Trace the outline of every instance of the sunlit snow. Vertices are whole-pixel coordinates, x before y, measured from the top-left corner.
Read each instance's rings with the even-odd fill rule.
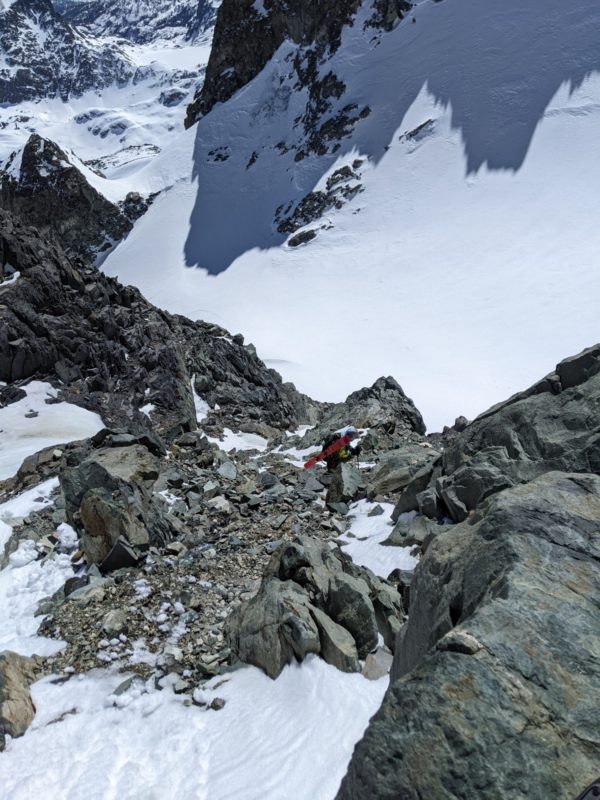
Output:
[[[50,384],[38,381],[33,381],[24,387],[27,397],[17,402],[0,409],[0,480],[8,478],[15,474],[25,458],[45,448],[86,438],[92,436],[104,427],[103,423],[99,415],[71,404],[59,402],[46,403],[57,394]]]

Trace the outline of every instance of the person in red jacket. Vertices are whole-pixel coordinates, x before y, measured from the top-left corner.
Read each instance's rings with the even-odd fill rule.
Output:
[[[360,453],[360,443],[354,447],[351,447],[350,443],[359,437],[356,427],[350,426],[341,433],[333,433],[328,436],[323,444],[323,450],[325,450],[336,441],[345,437],[347,441],[342,448],[336,450],[325,458],[328,471],[333,471],[342,463],[349,462],[354,456],[358,457]]]

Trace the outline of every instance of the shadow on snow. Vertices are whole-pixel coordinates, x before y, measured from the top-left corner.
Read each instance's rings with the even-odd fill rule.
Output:
[[[577,0],[573,7],[561,0],[445,0],[441,2],[425,1],[414,10],[415,25],[408,16],[394,31],[379,37],[363,29],[364,10],[344,36],[344,44],[324,69],[331,69],[348,87],[332,113],[350,103],[371,108],[370,116],[358,122],[337,153],[294,162],[295,151],[283,152],[279,144],[302,144],[302,132],[294,120],[306,112],[307,90],[295,88],[290,61],[296,46],[286,43],[256,79],[198,123],[194,156],[194,176],[198,181],[198,191],[185,248],[186,265],[202,267],[215,276],[228,268],[240,255],[254,248],[267,249],[281,244],[287,238],[275,230],[274,218],[277,207],[301,200],[340,157],[358,151],[377,164],[403,122],[406,113],[425,86],[439,103],[452,108],[452,126],[462,132],[467,174],[475,173],[485,164],[489,169],[518,171],[522,167],[536,129],[554,95],[564,83],[574,92],[594,71],[600,71],[600,7],[597,0]]]

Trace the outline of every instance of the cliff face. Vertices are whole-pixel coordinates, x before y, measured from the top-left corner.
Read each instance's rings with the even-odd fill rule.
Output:
[[[135,198],[139,200],[137,212],[143,212],[147,207],[138,196],[130,196],[124,206],[130,213],[108,200],[95,189],[64,152],[53,142],[33,133],[21,151],[15,152],[7,164],[5,173],[0,175],[0,207],[12,212],[32,225],[43,235],[55,235],[68,256],[91,260],[98,253],[109,248],[128,233],[135,217]]]
[[[186,126],[190,126],[202,116],[206,115],[216,103],[226,101],[237,91],[252,80],[264,67],[284,41],[290,40],[305,49],[313,61],[328,52],[336,52],[343,27],[352,24],[354,15],[361,5],[361,0],[242,0],[225,0],[219,9],[210,59],[208,64],[205,83],[188,110]],[[388,28],[411,7],[405,0],[381,0],[375,4],[372,24]],[[308,80],[311,70],[305,76],[299,75],[300,82]]]

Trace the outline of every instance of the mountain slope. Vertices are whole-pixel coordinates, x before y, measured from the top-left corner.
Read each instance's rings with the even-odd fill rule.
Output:
[[[101,89],[112,84],[122,85],[134,77],[135,67],[116,44],[108,42],[101,42],[80,32],[66,23],[53,7],[50,0],[17,0],[4,9],[0,8],[0,103],[13,103],[45,97],[59,97],[65,101],[71,96],[77,96],[92,88]]]
[[[125,5],[118,0],[63,0],[57,7],[70,23],[80,26],[84,26],[97,36],[115,36],[124,38],[136,43],[146,43],[161,40],[179,38],[183,39],[192,37],[205,30],[213,24],[218,3],[214,0],[136,0]]]
[[[543,366],[584,347],[597,337],[595,308],[600,300],[596,263],[600,237],[589,218],[590,188],[600,177],[597,127],[600,110],[600,11],[592,0],[567,9],[559,0],[494,3],[489,0],[438,3],[420,2],[399,24],[372,26],[379,4],[364,0],[351,23],[341,28],[339,45],[331,42],[322,50],[287,37],[259,74],[198,119],[195,143],[187,133],[160,157],[163,171],[182,178],[136,225],[128,240],[106,261],[105,270],[139,286],[154,301],[170,309],[210,319],[244,332],[283,374],[310,395],[330,400],[340,399],[352,389],[391,371],[421,409],[430,428],[450,423],[457,414],[477,415],[498,398],[532,381]]]

